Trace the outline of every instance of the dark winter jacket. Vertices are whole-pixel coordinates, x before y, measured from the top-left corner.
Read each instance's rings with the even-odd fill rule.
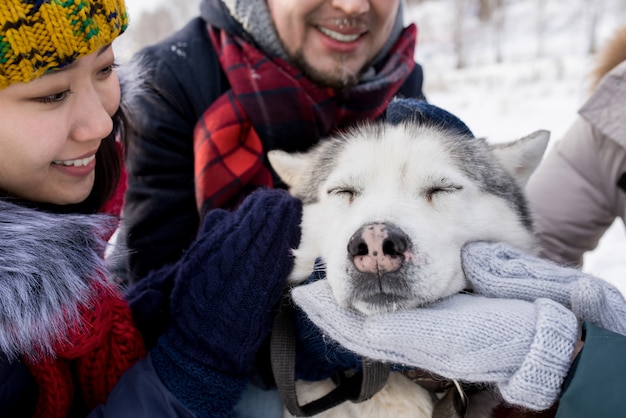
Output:
[[[194,171],[193,130],[198,120],[208,107],[230,88],[207,33],[206,21],[245,39],[250,39],[239,23],[234,20],[219,0],[205,0],[202,5],[202,16],[192,20],[184,28],[158,44],[142,49],[136,58],[147,71],[145,78],[148,84],[153,84],[158,99],[152,102],[149,96],[138,97],[139,134],[130,143],[127,165],[129,180],[124,213],[125,230],[119,235],[126,238],[129,251],[122,254],[128,258],[122,261],[120,273],[129,281],[144,277],[150,270],[177,260],[195,238],[199,224],[194,192]],[[422,69],[417,64],[412,73],[397,94],[408,97],[422,97]],[[294,151],[302,150],[303,145],[294,140]],[[265,153],[271,149],[267,144],[263,144]],[[130,269],[130,276],[124,273]]]
[[[21,417],[32,417],[34,412],[37,396],[37,385],[33,377],[22,363],[17,361],[10,362],[5,353],[0,353],[0,416]]]
[[[170,393],[159,378],[149,355],[134,366],[128,370],[110,394],[106,404],[99,406],[90,413],[89,418],[115,418],[122,417],[145,418],[161,417],[166,418],[192,418],[196,416],[183,405]]]
[[[89,414],[89,418],[116,418],[120,417],[151,418],[155,417],[190,418],[195,416],[180,403],[165,387],[159,378],[148,356],[126,372],[109,396],[107,403],[97,407]],[[8,363],[6,356],[0,362],[0,416],[15,418],[32,418],[37,398],[37,387],[35,381],[23,364],[19,362]]]
[[[104,270],[100,244],[92,229],[105,227],[109,219],[96,215],[53,215],[22,207],[0,199],[0,417],[32,417],[40,395],[37,383],[23,359],[28,358],[36,364],[39,360],[35,353],[53,353],[57,344],[72,330],[67,328],[79,322],[79,305],[95,306],[91,289],[98,272]],[[127,371],[109,397],[107,405],[98,407],[93,412],[94,416],[173,417],[190,417],[190,413],[165,389],[150,362],[150,358],[146,357]],[[88,412],[81,398],[81,391],[77,389],[70,416],[86,416]]]
[[[586,323],[585,327],[584,346],[568,375],[564,384],[564,390],[559,402],[556,418],[586,418],[590,417],[617,418],[624,416],[624,396],[626,391],[622,382],[626,372],[626,337]]]

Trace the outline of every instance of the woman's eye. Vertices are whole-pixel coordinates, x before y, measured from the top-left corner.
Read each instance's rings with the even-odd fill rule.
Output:
[[[44,96],[34,99],[39,102],[47,104],[48,103],[63,103],[68,100],[69,96],[73,93],[69,90],[65,90],[65,91],[53,94],[46,96]]]
[[[109,65],[108,65],[100,70],[98,74],[104,77],[107,77],[113,73],[114,69],[118,67],[118,65],[114,63]]]

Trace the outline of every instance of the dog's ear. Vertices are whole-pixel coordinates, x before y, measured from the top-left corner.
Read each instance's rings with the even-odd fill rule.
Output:
[[[546,130],[540,130],[513,142],[492,145],[492,151],[500,165],[514,177],[519,182],[520,186],[524,187],[531,175],[540,163],[545,152],[549,141],[550,132]]]
[[[307,165],[305,155],[298,153],[290,153],[280,150],[272,150],[267,153],[268,159],[272,167],[278,176],[284,181],[287,186],[291,188],[300,183],[304,171]]]

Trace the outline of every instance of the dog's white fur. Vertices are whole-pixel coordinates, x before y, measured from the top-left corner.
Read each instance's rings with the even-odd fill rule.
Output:
[[[521,190],[541,159],[548,143],[549,133],[541,130],[514,142],[492,146],[483,139],[469,138],[445,129],[406,123],[395,125],[377,123],[362,125],[322,143],[306,154],[288,154],[282,151],[270,151],[267,156],[276,172],[304,204],[301,246],[295,251],[296,261],[291,280],[296,283],[304,281],[313,270],[315,259],[321,257],[325,264],[328,281],[339,304],[370,314],[419,306],[464,290],[468,284],[464,277],[459,252],[465,243],[478,240],[503,241],[530,252],[537,251],[530,216]],[[392,374],[387,385],[370,400],[361,404],[345,403],[319,416],[332,417],[431,416],[433,404],[429,393],[400,374]],[[334,387],[331,381],[319,382],[297,382],[300,404],[317,398]],[[349,247],[356,237],[378,250],[356,254]],[[395,253],[383,251],[383,242],[387,245],[393,231],[403,243]],[[474,416],[480,416],[484,411],[473,410]]]

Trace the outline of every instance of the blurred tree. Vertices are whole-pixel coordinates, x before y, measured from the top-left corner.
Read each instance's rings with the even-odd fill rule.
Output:
[[[599,23],[604,6],[604,0],[585,0],[583,6],[584,7],[583,14],[588,20],[587,23],[588,44],[586,53],[593,54],[597,52],[598,44],[598,37],[597,35]]]
[[[541,59],[544,55],[544,39],[546,31],[546,17],[545,19],[546,0],[537,0],[536,5],[536,57]]]
[[[478,17],[481,22],[484,22],[492,28],[494,49],[495,61],[499,63],[503,61],[503,55],[502,46],[503,42],[505,14],[504,0],[478,0]]]
[[[123,37],[122,42],[122,55],[130,55],[139,49],[147,45],[155,43],[161,40],[186,24],[192,18],[199,15],[199,8],[200,0],[177,0],[173,2],[151,0],[158,4],[148,10],[137,9],[142,11],[137,15],[133,14],[131,9],[131,23],[127,32]],[[133,0],[126,0],[130,4]]]
[[[134,30],[134,34],[140,47],[144,45],[157,42],[172,32],[175,27],[175,22],[169,10],[165,8],[159,8],[151,12],[144,12],[141,17],[136,23]]]
[[[453,37],[454,39],[454,48],[456,56],[456,68],[458,69],[465,68],[466,64],[465,49],[465,44],[464,23],[466,16],[466,8],[470,0],[455,0],[455,16],[454,33]]]

